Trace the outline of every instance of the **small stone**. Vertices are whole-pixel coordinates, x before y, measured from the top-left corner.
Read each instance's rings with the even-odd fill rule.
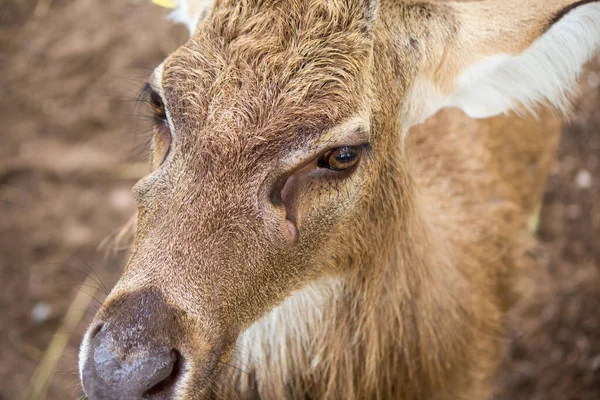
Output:
[[[591,173],[587,170],[585,169],[581,169],[577,174],[576,179],[576,183],[579,188],[584,189],[589,189],[592,185],[592,177]]]
[[[33,323],[39,324],[43,323],[47,321],[51,315],[52,311],[51,307],[48,303],[44,302],[39,302],[32,308],[30,316]]]

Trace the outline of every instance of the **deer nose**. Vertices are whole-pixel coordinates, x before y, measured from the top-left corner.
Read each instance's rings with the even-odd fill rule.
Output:
[[[124,343],[117,340],[105,326],[97,331],[90,344],[88,358],[83,369],[83,385],[89,400],[112,400],[116,399],[129,400],[140,400],[144,398],[160,399],[167,398],[176,382],[178,365],[181,360],[178,352],[173,349],[152,345],[142,345],[126,348],[118,343]]]

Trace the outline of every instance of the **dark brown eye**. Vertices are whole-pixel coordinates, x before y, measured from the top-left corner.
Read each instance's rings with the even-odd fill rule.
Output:
[[[153,170],[155,169],[164,161],[168,154],[170,149],[172,139],[167,116],[165,106],[161,97],[148,83],[144,89],[148,102],[151,108],[152,113],[152,117],[155,123],[153,131],[151,159],[151,166]]]
[[[359,146],[348,147],[350,146],[345,146],[333,149],[324,154],[322,158],[318,162],[318,166],[321,168],[326,168],[335,171],[342,171],[347,170],[356,165],[359,160],[362,153],[362,148]]]
[[[159,94],[154,91],[150,91],[150,103],[156,122],[166,122],[167,117],[164,104]]]

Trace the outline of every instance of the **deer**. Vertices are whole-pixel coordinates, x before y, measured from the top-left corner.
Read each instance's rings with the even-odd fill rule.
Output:
[[[600,48],[600,1],[546,0],[486,0],[471,2],[415,0],[179,0],[172,17],[190,28],[190,38],[153,71],[146,88],[155,118],[149,172],[131,189],[138,206],[132,250],[121,277],[101,306],[82,339],[78,371],[88,399],[401,399],[466,400],[490,398],[495,373],[507,342],[507,317],[518,299],[534,238],[526,223],[537,210],[557,147],[563,115],[567,114],[583,66]]]

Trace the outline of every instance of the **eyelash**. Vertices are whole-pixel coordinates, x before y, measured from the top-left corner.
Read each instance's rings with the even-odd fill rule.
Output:
[[[159,94],[155,91],[149,83],[146,83],[142,91],[142,99],[145,98],[145,102],[149,105],[152,111],[152,115],[153,119],[157,125],[168,125],[168,118],[166,114],[166,110],[162,99]]]
[[[149,105],[151,109],[152,115],[151,117],[154,123],[154,127],[152,130],[151,142],[153,147],[152,156],[161,158],[156,160],[161,161],[154,166],[157,167],[165,160],[170,152],[172,137],[165,106],[161,96],[148,84],[146,84],[143,90],[143,96],[146,98],[145,103]]]
[[[150,104],[152,108],[155,121],[158,123],[166,123],[168,122],[166,113],[163,101],[160,97],[156,92],[152,91],[150,94]]]

